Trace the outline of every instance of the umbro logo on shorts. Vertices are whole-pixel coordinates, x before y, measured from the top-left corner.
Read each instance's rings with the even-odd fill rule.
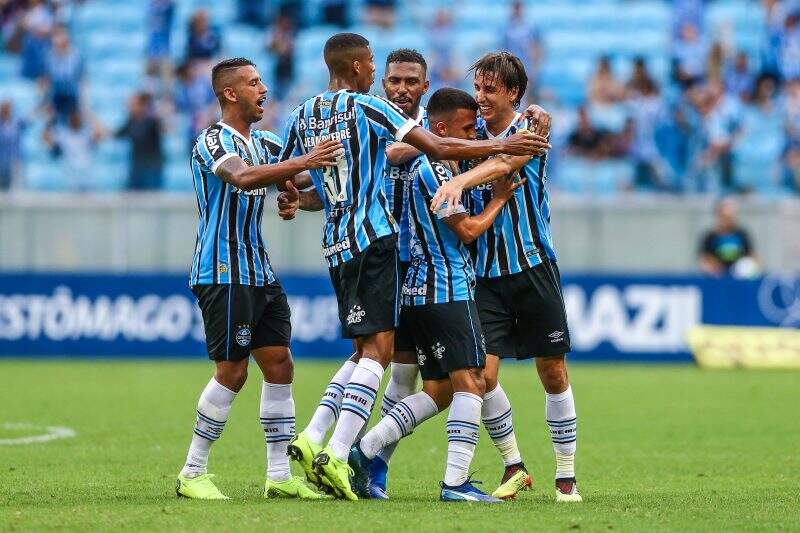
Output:
[[[551,339],[550,343],[555,343],[560,342],[564,340],[564,332],[562,331],[555,331],[547,335]]]
[[[445,348],[440,342],[437,342],[436,344],[431,347],[432,351],[434,355],[437,359],[442,359],[444,355],[446,349]]]
[[[354,305],[349,312],[347,319],[347,324],[350,325],[360,323],[366,314],[364,310],[358,305]]]
[[[418,363],[421,366],[423,366],[426,360],[426,356],[424,352],[419,348],[416,348]]]

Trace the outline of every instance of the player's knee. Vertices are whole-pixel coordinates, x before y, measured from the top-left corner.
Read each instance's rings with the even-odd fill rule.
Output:
[[[498,380],[497,375],[491,375],[487,373],[483,373],[483,377],[485,385],[485,392],[489,392],[493,390],[497,387]]]
[[[471,380],[474,391],[473,393],[483,398],[487,390],[487,382],[482,368],[473,368],[469,370],[470,381]]]
[[[232,367],[218,368],[215,378],[220,384],[237,393],[245,384],[247,377],[247,366],[230,366]]]
[[[565,363],[563,358],[552,360],[545,364],[539,366],[539,373],[542,384],[546,392],[552,394],[556,394],[564,391],[568,387],[569,381]]]

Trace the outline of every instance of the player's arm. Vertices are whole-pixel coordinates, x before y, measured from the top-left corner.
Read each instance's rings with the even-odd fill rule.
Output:
[[[551,127],[551,116],[547,111],[538,105],[532,104],[523,112],[524,117],[528,120],[528,123],[534,133],[545,138],[549,138]]]
[[[529,160],[529,156],[514,156],[504,155],[499,157],[491,158],[444,184],[436,192],[431,203],[431,211],[438,212],[442,205],[447,205],[450,213],[459,203],[464,189],[472,188],[495,180],[503,176],[507,176],[520,170]]]
[[[242,190],[252,190],[283,182],[302,172],[311,169],[334,166],[337,158],[342,152],[341,141],[326,141],[319,144],[309,153],[273,164],[249,166],[237,155],[229,157],[220,163],[214,171],[218,177]]]
[[[387,147],[386,152],[387,159],[390,164],[394,166],[398,166],[406,163],[417,157],[421,154],[420,150],[404,142],[396,142]]]
[[[470,244],[490,227],[506,202],[513,196],[515,190],[524,184],[524,178],[517,182],[504,177],[494,182],[493,193],[493,198],[479,215],[471,216],[464,212],[448,216],[443,220],[456,234],[460,240],[466,244]]]
[[[518,133],[502,139],[474,140],[469,140],[446,137],[439,137],[424,128],[416,126],[403,137],[402,141],[411,145],[436,160],[462,160],[477,159],[505,154],[521,156],[543,155],[551,147],[545,138],[529,132]]]

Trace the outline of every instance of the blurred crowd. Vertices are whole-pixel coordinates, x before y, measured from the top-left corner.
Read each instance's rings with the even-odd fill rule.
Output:
[[[531,80],[526,100],[541,104],[555,115],[552,163],[557,182],[559,164],[569,158],[589,162],[621,160],[633,163],[633,176],[619,188],[633,190],[722,194],[771,191],[800,192],[800,0],[762,0],[768,26],[759,58],[736,49],[730,34],[706,31],[705,0],[672,0],[674,19],[669,80],[659,84],[644,57],[634,58],[624,79],[615,72],[624,59],[609,56],[599,57],[581,106],[563,105],[541,81],[540,66],[548,51],[541,33],[546,21],[528,24],[524,2],[513,2],[508,22],[500,36],[500,46],[522,57]],[[158,189],[163,185],[165,164],[164,136],[175,125],[163,119],[177,113],[185,118],[180,134],[188,147],[201,129],[217,119],[217,107],[209,81],[210,66],[226,52],[223,31],[235,31],[235,27],[219,27],[202,8],[190,14],[185,43],[172,43],[178,21],[176,0],[148,0],[146,17],[145,66],[139,90],[129,100],[126,120],[120,124],[105,124],[91,113],[82,96],[86,67],[70,33],[70,18],[81,2],[76,0],[0,0],[0,36],[5,52],[19,55],[21,76],[36,81],[42,100],[35,113],[46,114],[47,127],[41,137],[41,148],[62,160],[77,189],[90,189],[91,153],[106,138],[126,139],[131,145],[127,189]],[[271,80],[269,109],[262,126],[279,130],[282,117],[292,105],[299,67],[295,60],[295,39],[309,25],[302,0],[236,0],[237,22],[264,29],[263,48],[273,59],[264,77]],[[442,8],[427,22],[430,90],[447,85],[465,86],[466,65],[460,56],[452,12]],[[20,117],[0,93],[0,189],[7,189],[20,175],[22,137],[33,117]],[[323,0],[316,22],[346,29],[357,18],[389,31],[397,22],[397,0],[365,0],[363,16],[353,13],[349,0]]]

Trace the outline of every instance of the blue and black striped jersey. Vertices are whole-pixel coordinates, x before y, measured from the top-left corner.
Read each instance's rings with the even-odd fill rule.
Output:
[[[201,132],[193,147],[191,165],[199,215],[196,244],[190,277],[190,285],[207,284],[239,284],[260,286],[276,283],[276,277],[270,265],[261,229],[266,189],[243,191],[219,178],[214,173],[222,162],[238,154],[249,166],[277,163],[282,145],[279,137],[269,131],[251,130],[249,140],[224,122],[218,122]]]
[[[545,185],[545,173],[546,157],[532,157],[518,173],[527,179],[524,186],[519,188],[500,212],[489,229],[477,239],[476,246],[475,266],[476,274],[481,277],[496,277],[518,273],[541,263],[545,257],[555,261],[556,257],[551,234],[549,200]],[[492,184],[487,184],[472,189],[467,197],[468,209],[473,216],[481,213],[492,197]],[[497,137],[507,137],[527,127],[527,120],[517,113],[511,125]],[[481,117],[477,125],[478,139],[493,138]]]
[[[396,166],[387,163],[386,176],[384,183],[384,191],[393,216],[399,225],[398,247],[400,261],[406,262],[410,261],[409,242],[410,237],[409,230],[408,210],[409,194],[409,170],[413,160],[400,165]],[[415,120],[417,124],[428,130],[428,118],[425,108],[420,106]]]
[[[453,174],[445,164],[431,160],[424,154],[411,161],[410,172],[409,212],[410,226],[410,247],[411,263],[402,289],[403,305],[410,306],[468,300],[473,299],[475,276],[468,249],[442,219],[446,205],[436,214],[430,212],[430,203],[439,186],[452,178]],[[460,205],[454,213],[466,213],[465,207]]]
[[[384,192],[383,184],[386,161],[386,142],[402,139],[417,124],[392,103],[381,97],[344,90],[334,92],[326,92],[309,99],[294,110],[287,122],[284,135],[285,145],[280,158],[284,160],[307,153],[318,143],[331,139],[343,141],[344,153],[339,159],[336,167],[311,170],[312,179],[325,208],[327,219],[323,231],[323,253],[331,267],[347,261],[378,239],[398,232],[398,227],[389,209]]]

